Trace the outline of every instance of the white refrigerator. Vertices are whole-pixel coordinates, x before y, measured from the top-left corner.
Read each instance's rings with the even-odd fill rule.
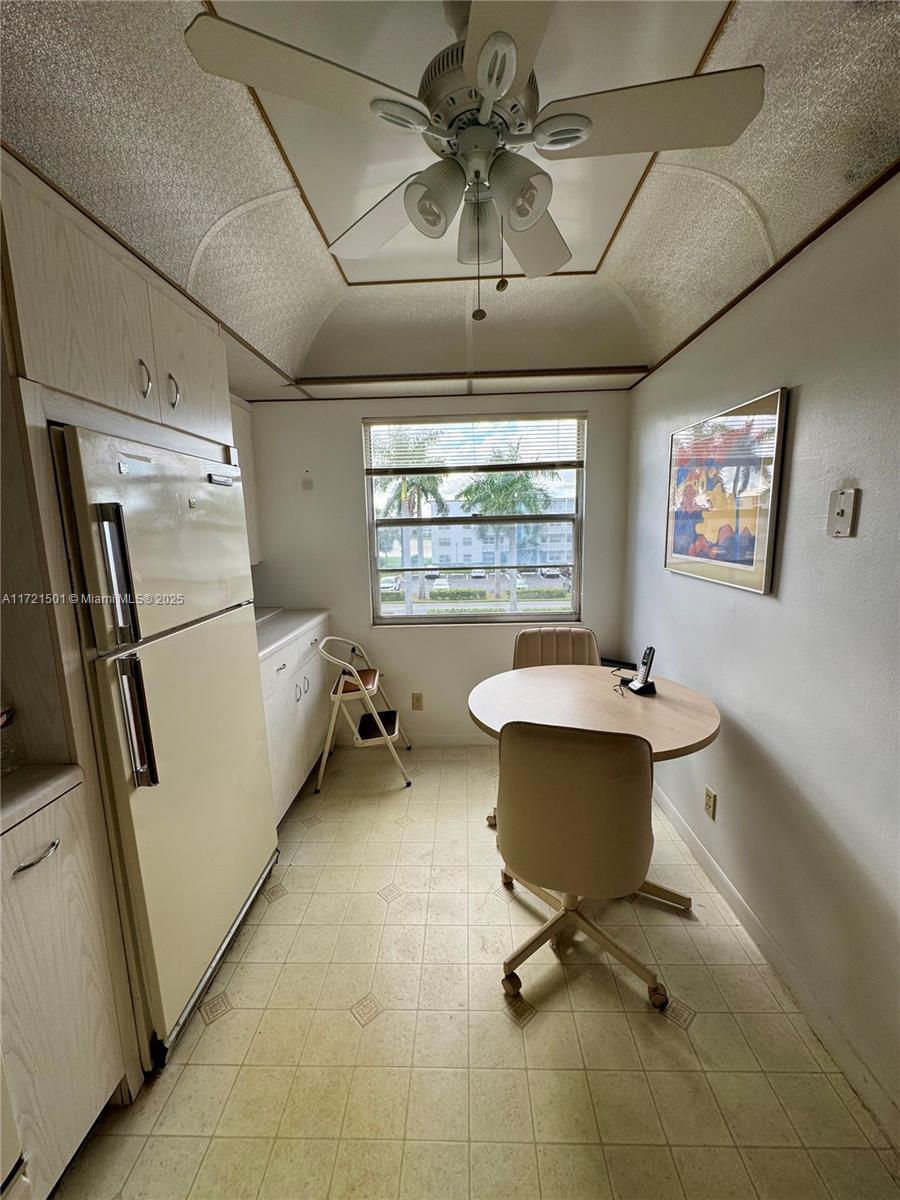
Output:
[[[239,468],[71,427],[65,430],[66,461],[90,631],[85,623],[86,650],[95,674],[102,746],[135,939],[150,1058],[161,1065],[199,1000],[246,911],[276,861],[276,834],[265,730],[242,492]]]

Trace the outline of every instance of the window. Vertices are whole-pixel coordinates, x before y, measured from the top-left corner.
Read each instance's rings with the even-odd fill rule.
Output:
[[[581,601],[581,533],[586,419],[582,414],[444,418],[416,421],[364,420],[363,427],[374,621],[380,624],[579,620]]]

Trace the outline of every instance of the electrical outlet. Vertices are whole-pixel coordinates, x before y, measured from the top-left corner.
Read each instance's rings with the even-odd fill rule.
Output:
[[[707,786],[705,790],[704,808],[707,816],[714,821],[716,817],[717,793]]]
[[[411,708],[415,711],[422,711],[424,707],[423,694],[414,692],[411,696]]]

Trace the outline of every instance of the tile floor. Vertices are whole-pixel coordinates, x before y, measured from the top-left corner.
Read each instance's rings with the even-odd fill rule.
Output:
[[[643,898],[597,905],[598,920],[636,954],[656,962],[676,1002],[665,1017],[648,1010],[645,988],[586,941],[570,939],[557,959],[547,946],[522,969],[523,1003],[507,1003],[500,985],[502,958],[545,917],[534,897],[500,887],[494,834],[484,825],[498,782],[494,747],[414,749],[409,758],[415,786],[405,790],[383,751],[338,750],[321,796],[304,791],[281,824],[281,861],[167,1066],[130,1109],[108,1111],[62,1181],[55,1200],[709,1200],[898,1200],[898,1157],[663,814],[656,810],[653,878],[695,897],[690,916]]]

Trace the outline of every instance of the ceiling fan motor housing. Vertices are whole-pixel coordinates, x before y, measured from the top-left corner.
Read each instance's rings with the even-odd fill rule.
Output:
[[[459,41],[438,53],[431,61],[423,74],[419,90],[419,98],[429,111],[433,126],[448,133],[458,134],[477,121],[482,98],[479,92],[467,79],[463,70],[464,42]],[[508,135],[527,133],[531,129],[540,107],[537,82],[532,71],[525,86],[520,92],[506,95],[494,102],[490,123],[496,130],[502,143]],[[448,141],[423,133],[423,138],[433,152],[441,157],[459,152],[454,138]]]

